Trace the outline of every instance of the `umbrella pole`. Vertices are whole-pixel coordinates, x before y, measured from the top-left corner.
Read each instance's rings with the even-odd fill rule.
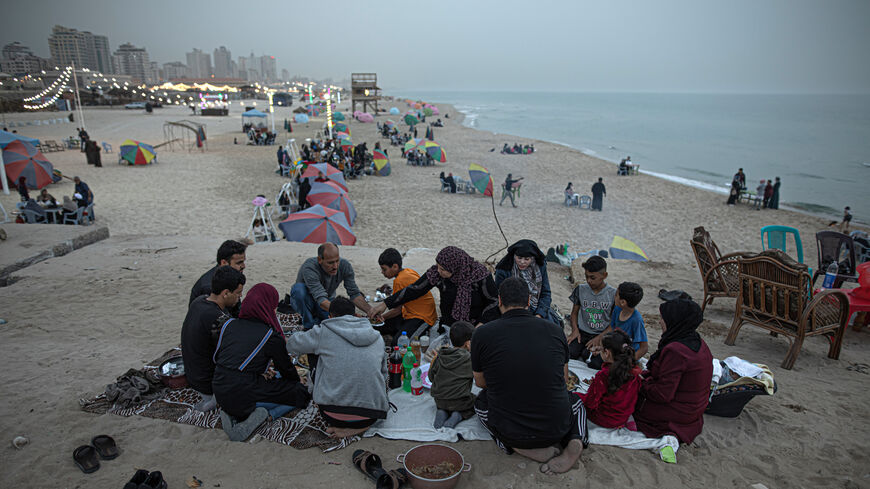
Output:
[[[505,242],[505,246],[487,257],[485,261],[488,263],[491,258],[496,255],[509,246],[509,244],[498,219],[494,204],[494,192],[493,195],[490,195],[491,200],[492,212],[498,228]]]
[[[2,189],[4,194],[9,195],[10,193],[5,168],[5,164],[3,160],[2,151],[0,149],[0,180],[2,180]],[[5,210],[4,213],[5,215]]]

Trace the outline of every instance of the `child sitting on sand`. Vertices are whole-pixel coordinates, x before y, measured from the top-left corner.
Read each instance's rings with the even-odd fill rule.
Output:
[[[592,355],[588,346],[594,338],[606,330],[610,324],[616,289],[605,282],[608,275],[606,260],[600,256],[594,255],[581,265],[584,270],[586,283],[577,285],[570,297],[573,306],[570,316],[571,333],[567,339],[569,346],[570,358],[588,362],[589,367],[598,370],[602,364],[599,356]]]
[[[635,360],[640,359],[648,352],[648,342],[642,315],[635,309],[643,296],[643,289],[638,283],[624,282],[618,286],[614,299],[614,308],[612,313],[610,326],[590,342],[589,348],[594,347],[599,352],[601,348],[603,337],[612,331],[621,330],[628,334],[631,339],[631,345],[635,352]]]
[[[603,335],[601,357],[604,363],[600,371],[594,376],[586,393],[578,394],[586,409],[587,419],[595,424],[604,428],[618,428],[624,426],[633,412],[638,395],[641,369],[637,364],[634,355],[634,350],[631,346],[632,340],[624,331],[618,330]]]
[[[454,428],[461,420],[470,418],[474,413],[473,408],[475,397],[471,392],[473,377],[470,352],[471,339],[474,329],[470,323],[463,321],[457,321],[450,327],[450,339],[452,347],[445,345],[441,347],[428,373],[428,377],[432,384],[431,394],[436,403],[437,411],[433,426],[437,429],[442,427]]]

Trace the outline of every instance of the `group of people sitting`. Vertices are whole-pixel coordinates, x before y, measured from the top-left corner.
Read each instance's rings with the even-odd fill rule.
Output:
[[[244,132],[248,135],[248,144],[259,145],[269,145],[274,144],[276,134],[270,131],[264,126],[255,126],[247,122],[243,127]]]
[[[434,158],[427,152],[420,151],[416,149],[411,150],[406,152],[407,165],[420,166],[431,166],[435,164]]]
[[[618,166],[617,175],[620,176],[627,176],[631,174],[635,166],[631,161],[631,157],[627,155],[627,157],[621,160]]]
[[[778,209],[780,188],[781,182],[779,177],[775,177],[775,181],[761,179],[756,189],[755,196],[755,206],[756,210],[764,209]],[[728,199],[726,205],[735,205],[740,199],[742,194],[747,193],[746,175],[741,167],[736,174],[732,177],[732,181]],[[751,201],[751,192],[749,194],[750,199]]]
[[[535,149],[533,144],[521,145],[515,143],[512,147],[507,143],[505,143],[501,151],[502,154],[529,154],[534,153]]]
[[[688,297],[670,300],[660,306],[662,336],[644,369],[637,363],[649,350],[644,321],[636,307],[644,296],[640,285],[625,281],[615,288],[607,284],[607,263],[597,255],[583,263],[586,281],[571,293],[570,333],[566,334],[560,317],[553,309],[545,257],[533,240],[515,242],[496,267],[495,275],[460,248],[449,246],[438,252],[434,264],[422,274],[403,266],[401,253],[387,248],[377,259],[382,275],[393,280],[391,296],[369,305],[356,283],[354,269],[333,244],[325,244],[299,268],[289,301],[302,318],[303,330],[286,336],[274,313],[279,301],[277,289],[266,283],[254,285],[238,306],[244,288],[245,246],[229,240],[218,249],[217,264],[193,286],[189,311],[182,327],[182,347],[189,384],[203,395],[199,410],[222,409],[223,426],[232,439],[243,439],[278,409],[304,408],[312,398],[334,437],[360,434],[389,413],[385,346],[396,344],[399,333],[448,329],[450,342],[437,349],[429,374],[437,410],[435,428],[451,427],[476,414],[501,449],[542,463],[541,472],[556,473],[570,471],[588,444],[588,423],[607,428],[625,427],[632,415],[638,429],[649,438],[671,437],[676,441],[662,445],[662,458],[673,458],[678,442],[689,443],[701,432],[712,376],[712,355],[696,330],[703,319],[700,307]],[[585,395],[567,391],[568,360],[579,359],[598,371]],[[306,354],[313,382],[305,386],[293,365]],[[431,289],[439,290],[440,302],[437,311]],[[482,389],[476,396],[471,393],[472,382]],[[342,284],[348,297],[336,295]]]
[[[51,222],[56,214],[45,211],[51,209],[63,208],[59,220],[73,224],[76,219],[66,219],[76,217],[80,208],[84,211],[93,203],[93,193],[87,184],[77,176],[73,178],[75,185],[74,192],[72,197],[64,195],[61,203],[56,198],[50,194],[46,188],[42,188],[36,199],[31,198],[27,184],[27,177],[21,176],[16,185],[20,198],[17,208],[22,211],[26,210],[35,213],[37,222]]]

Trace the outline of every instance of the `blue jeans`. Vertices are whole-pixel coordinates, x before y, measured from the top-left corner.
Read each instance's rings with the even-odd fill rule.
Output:
[[[302,316],[302,322],[305,330],[311,329],[315,324],[319,324],[321,320],[328,318],[328,314],[314,299],[304,283],[297,283],[292,286],[290,296],[293,308]]]
[[[274,420],[293,410],[294,406],[290,406],[273,403],[265,402],[257,402],[255,407],[262,407],[268,410],[270,415]]]

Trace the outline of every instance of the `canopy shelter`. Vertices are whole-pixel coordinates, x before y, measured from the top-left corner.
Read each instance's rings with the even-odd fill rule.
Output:
[[[242,117],[251,117],[264,118],[268,115],[256,109],[252,109],[245,112],[242,115]]]

